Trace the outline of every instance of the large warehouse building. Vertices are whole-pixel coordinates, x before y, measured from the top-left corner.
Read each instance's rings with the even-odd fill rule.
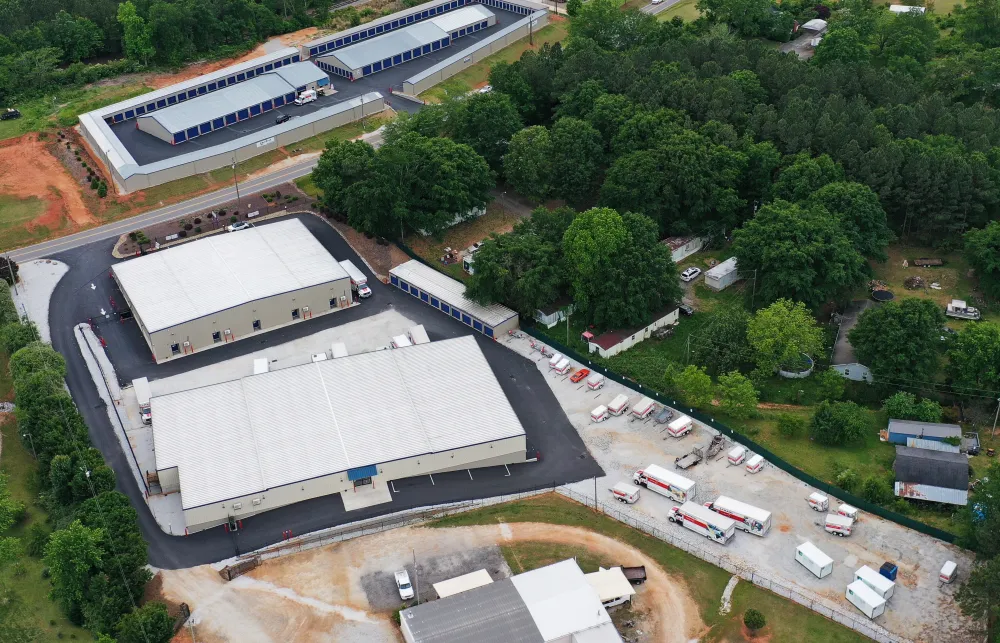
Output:
[[[416,260],[411,260],[390,270],[390,284],[485,335],[492,338],[501,336],[517,328],[520,323],[516,312],[500,304],[484,306],[466,298],[464,284],[441,273]]]
[[[329,72],[353,80],[384,70],[449,46],[454,40],[496,24],[496,15],[481,5],[476,4],[451,11],[397,30],[335,50],[316,59],[316,65]]]
[[[264,114],[294,101],[299,92],[329,85],[329,77],[319,68],[310,62],[295,62],[245,81],[139,117],[136,124],[139,129],[172,144],[177,144]]]
[[[474,338],[468,336],[399,349],[373,352],[302,365],[152,398],[153,436],[159,482],[164,493],[179,491],[187,530],[193,532],[308,499],[375,486],[384,489],[391,480],[450,471],[525,462],[525,432]]]
[[[346,272],[299,220],[291,219],[233,233],[219,234],[113,265],[112,273],[133,313],[157,363],[230,342],[347,307],[352,303],[350,278]]]

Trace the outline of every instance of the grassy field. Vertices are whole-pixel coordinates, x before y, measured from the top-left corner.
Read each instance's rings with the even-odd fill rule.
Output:
[[[687,22],[693,21],[700,17],[702,13],[696,8],[697,0],[682,0],[682,1],[665,10],[657,15],[657,20],[662,21],[670,21],[675,17],[679,17]]]
[[[50,583],[42,578],[43,562],[39,559],[25,555],[21,557],[20,562],[0,570],[0,584],[9,587],[19,594],[41,632],[38,642],[47,643],[65,639],[89,640],[91,636],[88,632],[70,623],[56,604],[48,598]],[[46,524],[48,516],[37,502],[37,490],[36,485],[37,465],[17,434],[17,425],[12,415],[7,415],[0,423],[2,434],[2,453],[0,457],[0,471],[8,476],[10,490],[14,498],[25,503],[27,507],[27,519],[2,536],[22,537],[32,524]],[[0,353],[0,400],[11,399],[11,384],[8,373],[6,356]]]
[[[570,558],[575,558],[582,571],[586,573],[597,572],[599,567],[607,568],[620,564],[620,562],[607,559],[583,547],[572,547],[557,543],[537,542],[522,542],[509,545],[501,545],[501,551],[508,565],[514,574],[518,574],[549,565]]]
[[[23,228],[26,224],[41,215],[46,209],[46,203],[36,197],[30,197],[26,199],[21,199],[8,195],[0,194],[0,234],[5,236],[22,232],[29,234]]]
[[[772,643],[807,641],[811,643],[840,643],[865,641],[863,637],[794,603],[753,585],[741,582],[734,591],[731,614],[723,616],[719,614],[720,597],[730,577],[725,571],[643,533],[555,494],[547,494],[539,497],[458,514],[431,523],[436,527],[525,522],[535,522],[581,527],[608,536],[638,549],[661,565],[666,572],[682,579],[701,612],[701,617],[710,630],[698,640],[706,642],[743,640],[741,617],[746,608],[753,607],[763,612],[768,621],[767,629],[762,634]],[[530,543],[528,547],[516,549],[518,555],[523,551],[528,563],[515,561],[511,566],[514,571],[534,563],[545,564],[581,554],[575,546],[560,550]],[[590,566],[601,561],[593,555],[579,561]]]
[[[550,15],[550,24],[533,35],[534,45],[530,45],[528,39],[523,39],[473,65],[452,77],[420,94],[421,98],[431,103],[440,102],[450,96],[464,95],[487,81],[490,69],[499,61],[514,62],[528,49],[537,49],[544,45],[562,41],[568,36],[568,23],[565,19],[560,20]]]
[[[89,111],[152,91],[149,87],[136,83],[110,86],[96,86],[63,90],[55,94],[15,105],[22,112],[22,118],[8,121],[0,121],[0,140],[20,136],[28,132],[41,131],[57,127],[66,127],[74,125],[78,122],[78,115]]]

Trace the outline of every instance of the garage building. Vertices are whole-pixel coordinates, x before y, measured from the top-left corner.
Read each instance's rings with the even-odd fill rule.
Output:
[[[325,71],[353,80],[384,70],[449,46],[453,40],[495,25],[497,20],[493,13],[481,5],[477,4],[449,12],[371,39],[338,49],[316,59],[316,64]]]
[[[435,473],[525,462],[525,432],[473,336],[468,336],[395,350],[377,351],[276,370],[232,381],[151,398],[157,474],[163,493],[179,491],[188,533],[312,498],[376,488],[387,491],[388,481]]]
[[[321,69],[308,62],[297,62],[260,75],[245,81],[139,117],[136,124],[139,129],[172,144],[178,144],[266,113],[294,101],[298,92],[329,85],[329,78]]]
[[[464,284],[441,273],[416,260],[411,260],[390,270],[390,284],[491,338],[501,336],[519,327],[519,319],[516,312],[500,304],[481,305],[465,297],[465,288]]]
[[[299,220],[291,219],[233,233],[218,234],[113,265],[112,274],[122,292],[157,363],[227,343],[345,308],[352,304],[350,279],[346,272]]]

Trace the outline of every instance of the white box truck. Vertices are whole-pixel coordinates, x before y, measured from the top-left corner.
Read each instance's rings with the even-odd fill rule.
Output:
[[[348,352],[344,343],[333,343],[331,346],[331,355],[333,359],[335,359],[348,356]]]
[[[254,375],[263,374],[269,372],[269,361],[265,358],[255,358],[254,361]]]
[[[810,542],[807,541],[796,548],[796,560],[814,574],[818,578],[824,578],[832,573],[833,564],[833,560]]]
[[[409,329],[408,335],[413,345],[418,345],[425,344],[430,342],[429,338],[423,325],[417,325]]]
[[[845,516],[838,514],[827,514],[824,527],[826,531],[840,537],[850,536],[853,529],[853,520]]]
[[[392,348],[399,348],[408,347],[413,345],[409,339],[406,335],[400,335],[392,338],[391,342]]]
[[[647,397],[644,397],[632,408],[631,415],[638,419],[644,419],[650,416],[655,409],[655,402],[651,399]]]
[[[300,93],[296,99],[294,100],[294,104],[300,106],[317,100],[317,92],[314,90],[307,90]]]
[[[667,433],[671,436],[677,438],[681,437],[689,433],[693,430],[693,422],[690,417],[682,414],[667,425]]]
[[[756,454],[749,459],[746,464],[746,470],[751,473],[756,473],[762,470],[764,465],[764,459],[760,454]]]
[[[865,614],[868,618],[873,619],[884,613],[886,601],[882,598],[866,584],[860,580],[856,580],[847,586],[846,597],[851,603]]]
[[[735,534],[735,521],[712,511],[693,502],[686,502],[682,505],[671,509],[668,515],[668,520],[672,522],[683,526],[712,540],[721,544],[726,544]]]
[[[696,492],[696,486],[695,482],[665,469],[655,464],[651,464],[643,469],[636,471],[633,476],[633,482],[637,485],[651,490],[682,503],[694,499]]]
[[[371,291],[367,284],[367,278],[361,270],[349,260],[343,260],[339,262],[347,273],[351,280],[352,290],[356,291],[360,298],[366,298],[371,295]]]
[[[716,501],[704,503],[706,507],[724,516],[736,521],[736,527],[748,533],[760,536],[764,536],[771,527],[771,513],[759,508],[725,496],[720,496]]]
[[[586,381],[588,389],[594,391],[598,390],[602,388],[605,382],[605,376],[599,373],[594,373],[590,375]]]
[[[607,406],[601,405],[592,410],[591,415],[591,422],[602,422],[608,419],[609,415]]]
[[[626,504],[634,504],[639,498],[640,491],[638,487],[622,482],[618,482],[610,489],[615,499]]]
[[[150,400],[151,396],[148,379],[144,377],[133,380],[133,388],[135,392],[139,406],[141,421],[147,425],[151,424],[151,409]]]
[[[607,405],[610,414],[617,416],[621,416],[628,411],[628,405],[629,397],[623,394],[619,394]]]
[[[747,451],[746,448],[741,445],[737,445],[727,453],[727,460],[729,464],[734,466],[740,464],[745,460]]]
[[[894,587],[895,583],[866,565],[856,570],[854,577],[855,579],[863,582],[874,591],[882,598],[886,600],[890,599],[894,592]]]

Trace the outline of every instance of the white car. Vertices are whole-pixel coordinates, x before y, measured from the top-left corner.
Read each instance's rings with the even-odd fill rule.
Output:
[[[682,281],[689,282],[697,278],[702,272],[700,268],[694,267],[689,267],[682,272],[680,276]]]
[[[413,599],[414,595],[414,591],[409,581],[408,574],[405,570],[395,572],[394,576],[401,599],[405,601]]]
[[[655,5],[659,4],[663,2],[663,0],[651,0],[651,4]]]
[[[360,298],[367,298],[371,296],[371,291],[367,284],[361,284],[358,289],[358,293]]]
[[[254,227],[252,223],[245,221],[238,221],[226,227],[227,232],[233,232],[251,228]]]

